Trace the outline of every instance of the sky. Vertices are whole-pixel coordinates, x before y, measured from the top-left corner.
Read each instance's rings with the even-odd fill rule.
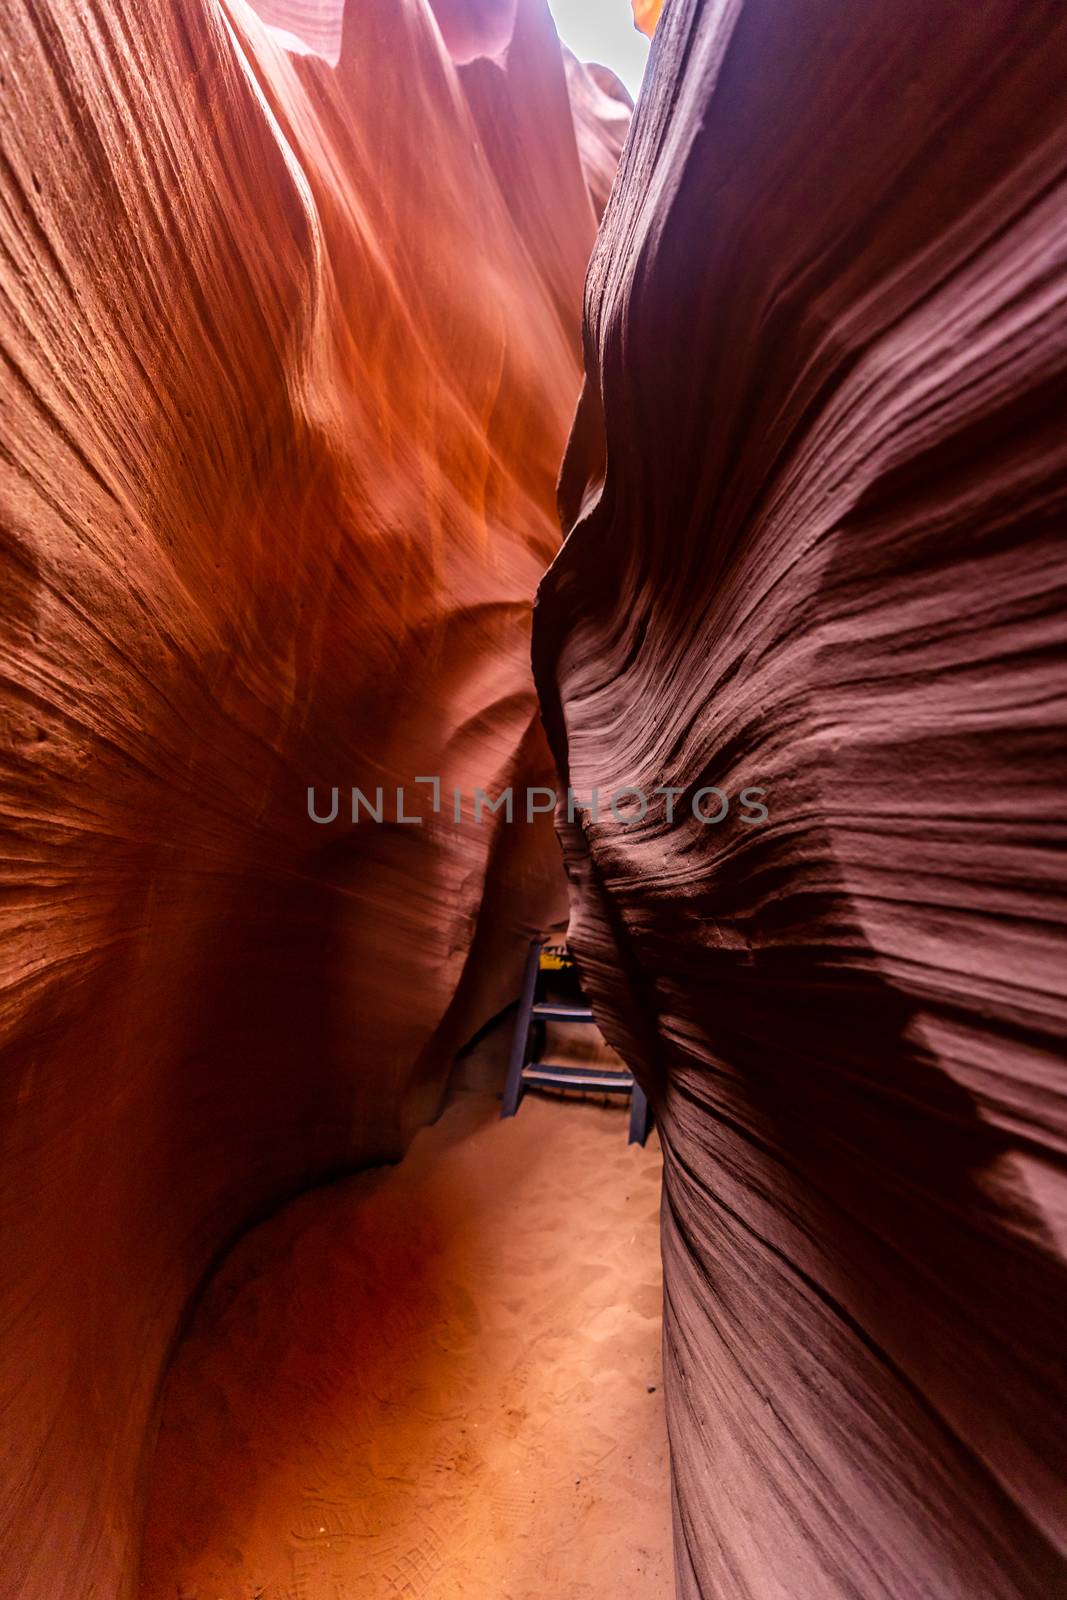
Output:
[[[548,0],[559,35],[580,60],[598,62],[612,69],[636,98],[649,48],[648,40],[634,27],[630,0]]]

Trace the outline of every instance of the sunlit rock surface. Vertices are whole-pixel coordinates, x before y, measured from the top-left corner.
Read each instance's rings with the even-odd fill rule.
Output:
[[[586,307],[589,380],[562,481],[569,537],[535,609],[535,663],[556,754],[576,789],[677,786],[673,827],[660,794],[643,823],[564,825],[574,887],[573,936],[603,1023],[653,1093],[665,1152],[666,1345],[680,1594],[695,1600],[1041,1600],[1066,1592],[1064,1199],[1062,714],[1065,475],[1067,14],[1060,4],[815,0],[673,1],[664,9],[634,126],[594,257]],[[693,821],[692,796],[717,785],[731,800],[721,825]],[[742,823],[739,790],[765,787],[766,824]]]
[[[632,10],[636,27],[650,37],[654,35],[661,12],[663,0],[632,0]]]
[[[190,1292],[216,1254],[255,1214],[331,1171],[394,1155],[436,1104],[454,1045],[514,994],[523,945],[562,883],[551,827],[470,822],[473,787],[545,782],[551,770],[529,671],[530,598],[559,541],[554,482],[578,393],[580,289],[618,119],[597,143],[585,85],[579,155],[562,54],[543,0],[494,8],[491,62],[420,0],[366,0],[341,6],[264,3],[268,29],[245,4],[12,1],[2,20],[2,460],[4,952],[2,1160],[4,1470],[0,1588],[21,1600],[128,1594],[136,1572],[138,1503],[160,1375]],[[392,788],[422,775],[467,795],[464,827],[431,813],[429,788],[407,790],[422,826],[346,822],[347,786]],[[341,787],[338,822],[316,827],[305,809],[311,783],[323,811]]]

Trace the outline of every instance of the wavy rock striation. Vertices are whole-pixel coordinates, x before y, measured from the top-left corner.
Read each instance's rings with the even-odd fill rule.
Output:
[[[550,828],[470,821],[473,786],[544,782],[551,771],[529,669],[530,599],[558,544],[554,480],[579,388],[580,287],[618,126],[614,110],[596,138],[592,79],[582,102],[580,154],[561,50],[543,0],[486,8],[495,60],[451,33],[422,0],[263,3],[267,27],[242,0],[144,5],[13,0],[3,19],[0,204],[3,443],[0,472],[4,716],[0,797],[5,843],[1,1162],[5,1427],[10,1446],[0,1516],[0,1588],[22,1600],[129,1593],[136,1569],[137,1489],[162,1368],[192,1288],[233,1234],[287,1194],[340,1168],[395,1155],[436,1104],[455,1044],[513,994],[523,943],[557,893],[558,851]],[[465,827],[421,804],[420,826],[337,822],[308,821],[306,787],[386,787],[431,775],[468,796]]]
[[[659,794],[643,822],[563,821],[573,897],[572,935],[604,1025],[653,1093],[665,1155],[666,1341],[679,1592],[690,1600],[1038,1600],[1067,1591],[1064,1473],[1065,1240],[1063,1026],[1063,530],[1066,507],[1067,14],[1059,3],[847,0],[671,0],[660,21],[645,87],[593,259],[586,301],[588,378],[562,480],[567,539],[535,609],[535,667],[558,764],[581,795],[623,784],[676,787],[674,824]],[[701,786],[723,789],[731,805],[721,824],[696,822],[690,803]],[[769,821],[745,825],[737,800],[743,785],[765,787]]]

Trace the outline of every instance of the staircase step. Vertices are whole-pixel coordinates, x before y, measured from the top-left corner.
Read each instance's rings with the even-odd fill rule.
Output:
[[[542,1061],[525,1065],[522,1074],[524,1084],[604,1092],[631,1093],[635,1082],[628,1070],[616,1071]]]
[[[542,1002],[532,1006],[532,1015],[534,1019],[545,1021],[562,1021],[592,1023],[593,1019],[591,1007],[561,1003]]]

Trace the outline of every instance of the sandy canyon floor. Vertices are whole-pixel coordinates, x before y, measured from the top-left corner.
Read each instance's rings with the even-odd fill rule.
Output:
[[[659,1151],[654,1132],[646,1150],[628,1147],[623,1108],[527,1097],[518,1117],[502,1124],[493,1094],[466,1089],[399,1164],[308,1194],[243,1239],[213,1282],[172,1370],[151,1486],[141,1600],[564,1600],[666,1600],[672,1592],[669,1482],[660,1367],[661,1289],[658,1243]]]

